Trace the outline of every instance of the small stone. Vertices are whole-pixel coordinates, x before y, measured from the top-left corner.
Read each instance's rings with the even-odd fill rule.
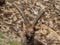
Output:
[[[17,17],[15,15],[13,18],[13,21],[16,21],[17,19]]]
[[[34,11],[34,14],[38,14],[38,11]]]
[[[50,1],[48,0],[43,0],[46,1]]]
[[[60,11],[60,6],[59,5],[55,5],[56,9],[59,9]]]
[[[4,12],[4,17],[8,18],[9,17],[13,14],[11,13],[13,12],[6,10]]]
[[[41,7],[41,9],[45,9],[45,7],[42,3],[38,2],[37,1],[36,5]]]

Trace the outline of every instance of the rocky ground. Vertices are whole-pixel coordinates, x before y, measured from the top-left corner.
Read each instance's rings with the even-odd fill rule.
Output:
[[[26,16],[30,22],[33,22],[35,18],[36,18],[39,12],[39,10],[44,9],[45,11],[44,15],[38,20],[38,24],[35,26],[37,30],[35,33],[35,39],[41,42],[45,45],[60,45],[60,0],[19,0],[17,1],[16,2],[18,6],[22,8]],[[19,35],[20,35],[20,31],[22,27],[21,26],[23,22],[24,24],[24,21],[21,15],[18,11],[14,5],[13,7],[13,1],[15,1],[15,0],[8,2],[5,3],[7,4],[1,7],[0,5],[0,45],[21,45],[20,41],[21,43],[21,39]]]

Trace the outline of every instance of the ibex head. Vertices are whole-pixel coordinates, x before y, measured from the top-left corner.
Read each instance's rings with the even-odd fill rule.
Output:
[[[29,45],[34,45],[34,34],[35,34],[35,27],[37,23],[40,18],[44,13],[46,11],[44,9],[42,9],[39,12],[38,16],[36,17],[36,19],[34,19],[33,23],[30,23],[27,18],[26,16],[20,7],[19,8],[16,2],[13,3],[14,6],[17,8],[18,11],[19,11],[23,19],[24,19],[24,23],[26,27],[26,29],[22,31],[24,31],[24,33],[21,35],[22,41],[23,43],[25,43],[25,45],[28,45],[29,44]],[[27,44],[27,43],[29,43]]]

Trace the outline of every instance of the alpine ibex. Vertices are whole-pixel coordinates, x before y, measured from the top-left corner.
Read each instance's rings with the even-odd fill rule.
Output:
[[[38,16],[37,15],[36,19],[34,19],[33,23],[30,23],[27,18],[26,16],[20,7],[18,7],[18,6],[15,1],[13,4],[17,9],[20,13],[23,19],[24,19],[24,23],[26,27],[25,31],[24,29],[22,33],[21,32],[21,37],[22,45],[35,45],[34,42],[35,29],[35,27],[38,21],[43,14],[44,14],[45,10],[43,9],[40,10]],[[37,45],[38,45],[38,44],[37,43]]]

